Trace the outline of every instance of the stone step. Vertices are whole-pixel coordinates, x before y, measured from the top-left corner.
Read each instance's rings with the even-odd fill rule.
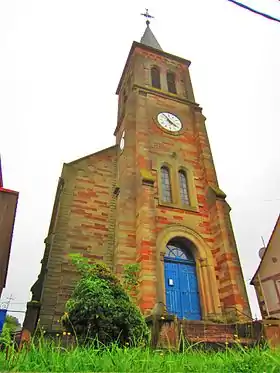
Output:
[[[226,337],[228,336],[210,336],[206,337],[191,337],[186,339],[191,343],[195,343],[199,342],[204,343],[210,342],[215,343],[223,343],[234,344],[239,345],[237,344],[244,345],[248,345],[255,344],[256,342],[257,341],[251,338],[233,338],[232,336]]]

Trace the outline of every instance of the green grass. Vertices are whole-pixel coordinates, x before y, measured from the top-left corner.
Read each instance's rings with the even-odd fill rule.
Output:
[[[182,353],[154,351],[149,349],[131,348],[126,348],[122,349],[115,347],[103,351],[99,349],[79,347],[67,350],[45,342],[43,342],[36,347],[31,345],[29,351],[25,350],[18,352],[12,348],[8,357],[4,351],[0,352],[0,371],[29,372],[150,372],[170,373],[181,372],[194,372],[217,373],[221,372],[225,373],[232,372],[237,373],[246,372],[250,373],[259,372],[263,373],[280,372],[280,351],[273,351],[268,349],[262,350],[257,348],[249,350],[238,347],[235,349],[228,349],[223,352],[207,352],[189,347]]]

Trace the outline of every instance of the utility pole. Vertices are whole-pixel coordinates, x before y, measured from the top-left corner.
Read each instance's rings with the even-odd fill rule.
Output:
[[[7,307],[8,309],[12,300],[15,300],[15,298],[13,298],[12,294],[11,294],[8,299]]]
[[[7,309],[7,311],[9,307],[12,300],[15,300],[15,298],[13,298],[12,293],[7,299],[7,301],[5,301],[1,302],[0,308],[3,309]]]

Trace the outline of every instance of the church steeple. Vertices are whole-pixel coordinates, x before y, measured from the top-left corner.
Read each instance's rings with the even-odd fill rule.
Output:
[[[142,37],[140,42],[143,44],[148,45],[146,46],[152,47],[159,50],[163,50],[162,49],[156,38],[153,33],[149,26],[149,21],[147,21],[147,26],[145,31]]]
[[[161,50],[162,50],[161,46],[160,45],[149,26],[150,24],[150,20],[149,22],[148,18],[155,18],[148,13],[148,9],[146,9],[146,13],[144,13],[140,14],[144,16],[147,18],[146,25],[146,29],[142,37],[140,42],[143,44],[156,49]]]

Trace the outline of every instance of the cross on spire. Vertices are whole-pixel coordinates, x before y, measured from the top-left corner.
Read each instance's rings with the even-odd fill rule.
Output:
[[[140,14],[146,18],[146,24],[147,26],[145,31],[141,39],[141,43],[156,49],[161,50],[163,50],[162,49],[154,35],[151,30],[149,26],[150,22],[149,19],[154,18],[151,14],[150,16],[148,9],[146,7],[146,12]]]
[[[147,8],[145,9],[146,11],[147,12],[143,13],[140,14],[146,18],[146,21],[147,27],[150,23],[149,18],[154,18],[154,17],[150,15],[148,10]]]

